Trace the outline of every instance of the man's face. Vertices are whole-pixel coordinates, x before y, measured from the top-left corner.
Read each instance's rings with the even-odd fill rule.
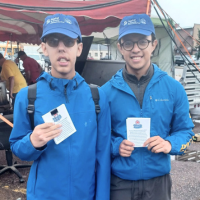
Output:
[[[49,56],[49,58],[51,62],[51,71],[52,75],[58,78],[62,78],[71,79],[75,76],[75,66],[76,58],[80,56],[82,51],[83,45],[82,43],[77,43],[77,39],[73,39],[64,35],[60,34],[51,34],[45,37],[46,41],[45,43],[42,43],[42,46],[43,52],[45,56]]]
[[[139,34],[134,34],[129,34],[125,36],[121,39],[121,44],[125,43],[124,44],[122,47],[118,42],[118,48],[123,56],[126,63],[127,71],[132,74],[138,73],[141,72],[143,76],[144,75],[149,67],[151,62],[151,55],[154,50],[155,49],[157,44],[157,40],[154,40],[153,44],[152,41],[152,36],[147,36]],[[139,48],[137,44],[138,43],[134,43],[133,49],[131,50],[125,50],[124,47],[128,49],[133,44],[132,42],[138,42],[139,44]]]

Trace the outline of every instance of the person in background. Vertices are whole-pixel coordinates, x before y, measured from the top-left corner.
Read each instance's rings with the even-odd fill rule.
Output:
[[[22,60],[23,62],[23,66],[25,71],[25,75],[28,86],[29,85],[36,83],[36,79],[40,76],[42,69],[38,62],[32,58],[26,55],[27,54],[23,51],[19,51],[18,53],[18,57],[17,58]]]
[[[194,126],[189,115],[189,105],[186,93],[182,85],[151,62],[151,56],[156,47],[157,43],[154,26],[149,16],[145,14],[136,14],[131,16],[127,16],[122,19],[119,29],[118,48],[122,55],[125,61],[125,67],[117,72],[112,79],[102,86],[108,98],[111,111],[111,127],[112,131],[111,148],[112,161],[111,168],[112,173],[111,178],[111,200],[171,200],[171,188],[172,184],[170,174],[171,166],[170,155],[182,155],[190,143],[193,135],[192,130]],[[145,137],[144,130],[140,128],[146,125],[139,122],[142,117],[145,123],[150,123],[150,137]],[[131,141],[127,140],[127,132],[129,133],[134,130],[134,134],[135,141]],[[143,141],[141,145],[135,145],[138,140]],[[132,120],[130,124],[131,128],[126,124],[127,117],[129,122]],[[136,127],[135,131],[132,127]]]
[[[9,96],[12,100],[12,105],[14,108],[15,98],[16,96],[19,91],[23,88],[27,86],[26,81],[15,63],[14,62],[10,60],[6,60],[0,52],[0,62],[1,72],[0,76],[2,81],[6,81],[6,87],[9,92]]]

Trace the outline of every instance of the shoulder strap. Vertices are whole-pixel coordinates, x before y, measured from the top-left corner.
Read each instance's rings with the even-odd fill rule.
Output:
[[[99,95],[98,86],[93,84],[91,84],[89,85],[91,90],[92,96],[95,106],[95,109],[97,116],[100,112],[99,99],[100,99]]]
[[[28,87],[28,104],[27,111],[29,115],[30,119],[32,131],[34,128],[34,112],[35,110],[34,103],[36,99],[37,83],[36,83],[34,84],[33,84],[29,86]]]

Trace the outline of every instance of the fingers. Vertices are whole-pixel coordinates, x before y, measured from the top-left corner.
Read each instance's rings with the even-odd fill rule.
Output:
[[[44,137],[50,140],[50,138],[53,138],[60,134],[62,131],[62,129],[58,128],[57,129],[50,131],[44,134]]]
[[[145,147],[151,143],[159,139],[161,137],[159,136],[155,136],[153,137],[152,137],[146,140],[144,144],[143,143],[143,147]]]
[[[152,139],[150,138],[151,139],[147,139],[149,140],[145,142],[144,145],[147,144],[148,146],[148,150],[149,150],[154,153],[162,153],[160,152],[166,153],[166,154],[170,152],[172,147],[170,142],[166,141],[162,138],[158,136],[154,136],[156,137],[152,137]]]
[[[134,145],[131,141],[125,140],[124,140],[121,142],[125,145],[130,146],[134,146]]]
[[[127,140],[123,140],[119,147],[119,154],[124,157],[129,157],[132,153],[132,152],[134,149],[134,144],[131,142]]]
[[[34,128],[38,129],[45,129],[55,125],[56,124],[51,122],[49,123],[44,123],[39,125]],[[57,123],[56,125],[58,125]]]
[[[46,133],[50,132],[56,129],[58,129],[63,125],[59,124],[56,124],[49,126],[45,128],[42,128],[42,130],[45,134]]]
[[[162,142],[164,141],[156,140],[154,141],[150,143],[149,142],[148,149],[149,150],[150,150],[154,147],[158,145]]]
[[[150,149],[148,149],[152,151],[151,152],[155,153],[159,153],[163,151],[164,150],[162,142],[161,144],[157,144],[157,145]]]
[[[128,152],[124,150],[120,150],[120,155],[123,157],[130,157],[132,153],[132,151],[130,152]]]
[[[63,125],[59,124],[49,123],[46,123],[36,126],[33,132],[30,137],[30,139],[34,147],[40,147],[44,146],[47,142],[58,136],[59,136],[62,131],[61,126]]]

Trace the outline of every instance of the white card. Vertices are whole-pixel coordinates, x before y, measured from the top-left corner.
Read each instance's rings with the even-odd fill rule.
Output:
[[[76,128],[75,128],[73,123],[70,117],[65,105],[63,104],[58,107],[54,109],[42,116],[42,117],[45,122],[53,122],[57,124],[62,124],[62,128],[61,126],[62,131],[59,136],[55,137],[54,140],[56,144],[58,144],[67,138],[71,135],[76,132]]]
[[[126,119],[127,133],[127,140],[128,140],[134,143],[136,145],[133,147],[143,147],[144,142],[149,138],[150,138],[150,118],[128,118]]]

